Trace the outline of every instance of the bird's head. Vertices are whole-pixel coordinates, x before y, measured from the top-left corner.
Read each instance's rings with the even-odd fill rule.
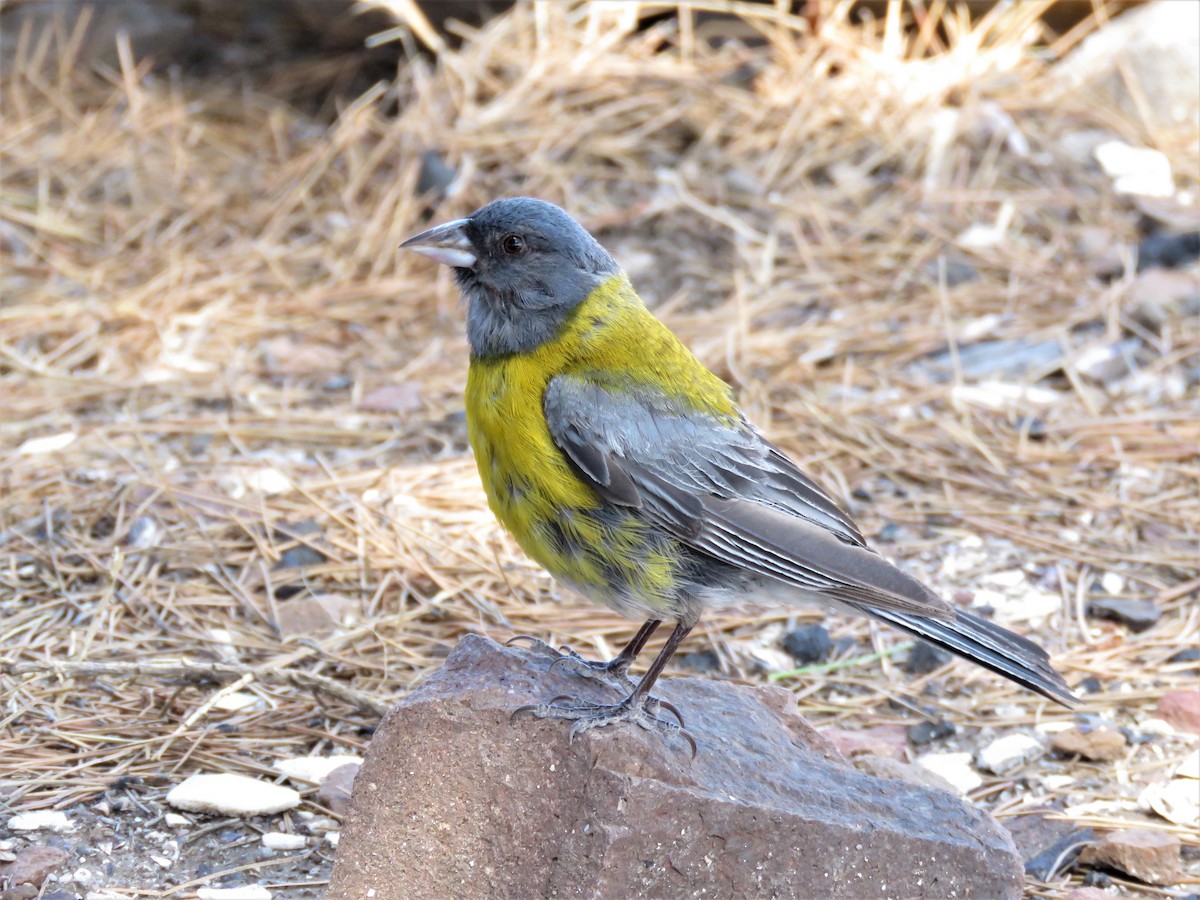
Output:
[[[593,237],[558,206],[531,197],[495,200],[467,217],[451,221],[414,236],[400,245],[452,267],[461,292],[468,303],[468,335],[474,357],[493,357],[530,351],[556,336],[571,313],[602,282],[620,271],[616,262]]]

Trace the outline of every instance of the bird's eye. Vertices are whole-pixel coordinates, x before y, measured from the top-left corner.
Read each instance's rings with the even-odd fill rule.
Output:
[[[510,234],[501,239],[501,247],[505,254],[516,255],[521,253],[525,250],[526,244],[524,239],[518,235],[514,234]]]

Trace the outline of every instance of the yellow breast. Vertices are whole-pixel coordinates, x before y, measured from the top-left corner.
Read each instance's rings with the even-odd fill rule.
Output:
[[[729,418],[737,415],[727,386],[707,371],[643,305],[622,273],[608,280],[579,306],[559,336],[529,353],[471,361],[466,396],[468,431],[482,482],[494,513],[531,557],[557,577],[570,583],[597,600],[632,615],[669,614],[674,576],[683,548],[642,521],[635,512],[609,506],[576,474],[551,437],[543,412],[543,395],[552,377],[565,373],[607,381],[615,374],[686,398],[697,408]]]

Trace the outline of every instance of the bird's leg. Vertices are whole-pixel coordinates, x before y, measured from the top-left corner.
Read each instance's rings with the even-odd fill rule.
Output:
[[[696,618],[685,621],[679,621],[662,649],[651,664],[646,673],[625,699],[613,705],[595,704],[564,696],[554,698],[547,702],[522,707],[514,712],[513,717],[530,716],[541,718],[568,719],[573,721],[569,734],[572,739],[578,734],[591,729],[624,722],[630,722],[666,738],[679,734],[690,744],[694,758],[696,750],[695,739],[684,729],[682,717],[674,706],[650,696],[649,692],[668,662],[696,623]],[[625,650],[630,649],[646,631],[642,644],[659,622],[647,623]],[[678,722],[666,721],[655,714],[662,709],[672,712]]]
[[[607,684],[619,690],[632,691],[636,685],[628,676],[629,667],[662,621],[651,619],[644,623],[639,630],[614,659],[604,662],[587,660],[570,648],[559,650],[536,638],[526,635],[518,635],[509,640],[508,644],[521,640],[528,641],[531,649],[554,656],[550,669],[560,665],[571,673]]]

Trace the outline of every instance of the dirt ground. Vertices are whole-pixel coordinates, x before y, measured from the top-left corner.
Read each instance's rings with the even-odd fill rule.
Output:
[[[1029,881],[1029,896],[1063,897],[1087,879],[1113,896],[1183,897],[1200,887],[1200,836],[1146,791],[1180,779],[1200,737],[1164,720],[1164,696],[1195,689],[1200,641],[1200,308],[1195,259],[1149,264],[1145,241],[1197,232],[1197,137],[1067,86],[1061,63],[1104,13],[1064,36],[1039,24],[1040,3],[1010,5],[973,23],[951,8],[933,19],[859,21],[835,3],[820,23],[754,4],[732,16],[663,15],[636,5],[520,4],[434,56],[420,27],[395,45],[395,77],[345,77],[345,69],[293,58],[254,71],[236,66],[187,66],[136,54],[119,41],[113,53],[81,56],[82,32],[63,25],[8,44],[0,137],[0,864],[42,856],[51,875],[29,897],[194,897],[203,885],[262,885],[278,897],[319,897],[333,859],[339,813],[272,768],[276,759],[336,752],[364,753],[381,712],[429,673],[464,632],[533,633],[597,657],[612,655],[636,626],[573,599],[528,561],[489,514],[468,451],[461,399],[467,364],[462,311],[449,275],[395,247],[428,225],[524,192],[565,206],[622,261],[645,299],[708,366],[730,382],[748,416],[850,510],[879,550],[957,601],[1039,640],[1086,703],[1074,713],[962,662],[919,670],[901,634],[805,609],[729,610],[713,614],[695,632],[671,671],[787,685],[816,726],[849,730],[946,722],[928,744],[905,738],[903,754],[980,752],[1000,738],[1022,733],[1039,746],[1024,763],[981,779],[966,795],[1010,826],[1042,810],[1063,823],[1029,838],[1031,851],[1085,828],[1144,827],[1179,838],[1182,869],[1178,881],[1152,886],[1121,872],[1060,866]],[[195,772],[233,772],[293,784],[304,801],[294,811],[248,819],[181,813],[166,802],[167,791]],[[1169,199],[1120,194],[1093,152],[1106,141],[1160,152],[1175,176]],[[1054,735],[1073,726],[1119,731],[1122,752],[1108,761],[1087,761],[1050,748]],[[784,637],[799,625],[825,622],[833,656],[797,674]],[[58,810],[74,831],[13,831],[16,814]],[[260,834],[305,835],[301,851],[267,851]]]

